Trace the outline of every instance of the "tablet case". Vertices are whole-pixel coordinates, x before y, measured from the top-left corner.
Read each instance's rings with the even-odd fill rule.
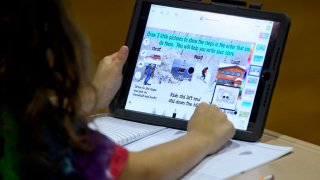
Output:
[[[188,122],[180,119],[171,118],[128,110],[124,108],[134,70],[135,64],[132,59],[137,59],[139,51],[139,45],[142,40],[142,36],[137,38],[136,32],[143,32],[144,28],[143,22],[147,17],[141,13],[148,5],[153,3],[166,6],[181,7],[181,8],[201,10],[204,11],[221,13],[246,17],[252,17],[280,22],[281,26],[274,44],[270,45],[273,47],[268,47],[269,56],[263,65],[263,70],[260,75],[261,79],[258,86],[257,100],[255,100],[250,118],[250,123],[247,130],[241,130],[237,129],[234,139],[249,141],[257,141],[262,136],[271,100],[272,95],[279,71],[280,63],[290,25],[290,19],[284,14],[275,13],[271,12],[261,11],[262,4],[258,3],[252,3],[247,7],[246,1],[230,0],[216,0],[210,3],[202,3],[201,1],[183,0],[137,0],[133,14],[131,24],[129,30],[126,44],[130,49],[129,59],[124,68],[124,81],[119,91],[110,106],[110,110],[115,117],[140,122],[185,130]]]

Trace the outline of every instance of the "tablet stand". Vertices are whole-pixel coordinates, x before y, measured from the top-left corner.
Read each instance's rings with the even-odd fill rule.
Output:
[[[211,4],[221,4],[237,6],[243,7],[247,7],[247,3],[246,0],[211,0]],[[263,4],[261,3],[254,2],[250,2],[248,8],[252,9],[256,9],[260,10],[262,8]],[[202,0],[182,0],[185,1],[198,2],[202,2]]]
[[[236,6],[247,7],[247,3],[246,0],[211,0],[211,3],[214,4],[216,3],[221,4],[225,4],[232,5]],[[261,9],[263,5],[262,3],[252,2],[250,2],[248,8],[255,9]]]

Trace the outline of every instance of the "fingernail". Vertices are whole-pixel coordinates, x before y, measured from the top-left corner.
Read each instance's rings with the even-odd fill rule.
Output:
[[[126,46],[122,46],[119,51],[121,53],[127,53],[128,51],[128,47]]]

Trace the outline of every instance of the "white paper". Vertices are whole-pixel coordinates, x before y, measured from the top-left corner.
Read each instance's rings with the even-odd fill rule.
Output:
[[[217,153],[206,158],[198,165],[187,174],[183,179],[188,180],[210,179],[211,180],[222,179],[226,179],[238,174],[242,173],[269,162],[278,158],[292,151],[292,147],[287,147],[270,145],[262,143],[252,143],[240,141],[232,140],[221,150]],[[186,132],[174,129],[167,129],[152,135],[130,144],[126,146],[127,149],[133,151],[140,151],[147,148],[172,140],[181,136]]]
[[[125,146],[128,150],[136,152],[139,151],[143,150],[150,147],[164,143],[175,139],[185,134],[186,134],[186,132],[181,130],[166,128],[168,129],[163,130],[159,132],[144,138],[138,141],[132,143]]]

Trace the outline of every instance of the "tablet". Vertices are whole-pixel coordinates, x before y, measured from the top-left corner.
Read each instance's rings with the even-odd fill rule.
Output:
[[[216,105],[227,114],[228,119],[232,122],[236,129],[235,139],[247,141],[256,141],[262,136],[272,95],[278,75],[280,62],[290,24],[290,20],[286,15],[242,7],[219,4],[207,4],[196,2],[169,0],[137,0],[127,38],[127,45],[130,49],[128,60],[123,70],[124,76],[122,86],[110,106],[111,111],[115,117],[146,123],[181,129],[186,129],[188,121],[199,103],[204,102]]]

